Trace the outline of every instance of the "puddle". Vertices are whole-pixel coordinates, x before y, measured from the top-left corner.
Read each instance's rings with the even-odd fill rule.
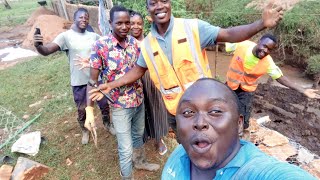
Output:
[[[10,47],[8,48],[0,49],[0,61],[5,62],[13,61],[18,59],[28,57],[37,56],[39,55],[35,52],[31,50],[25,49],[18,47]]]
[[[17,43],[20,41],[16,40],[4,39],[0,39],[0,43]]]

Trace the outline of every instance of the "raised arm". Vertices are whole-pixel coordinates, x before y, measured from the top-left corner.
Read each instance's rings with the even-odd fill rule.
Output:
[[[115,81],[108,83],[109,85],[112,89],[115,88],[125,85],[134,83],[136,81],[142,77],[147,69],[140,66],[136,64],[131,70],[122,77]],[[100,89],[104,89],[102,88],[105,87],[105,84],[101,84],[99,87]]]
[[[102,84],[100,84],[98,89],[92,89],[89,93],[91,94],[89,98],[93,101],[96,100],[100,100],[99,93],[94,93],[99,91],[99,89],[102,90],[105,93],[109,93],[112,89],[129,84],[131,84],[141,78],[144,74],[147,69],[140,66],[136,64],[132,69],[123,76],[120,78],[114,81],[108,83]]]
[[[51,54],[55,52],[60,50],[60,47],[55,43],[51,43],[44,45],[43,44],[43,36],[40,34],[35,34],[33,38],[34,42],[34,45],[39,53],[42,55],[46,56]]]
[[[318,90],[309,89],[305,89],[303,88],[297,84],[291,81],[285,76],[281,76],[280,78],[276,79],[277,81],[278,82],[283,85],[287,87],[295,90],[301,93],[310,98],[313,98],[320,99],[320,95],[316,93],[317,91]]]
[[[266,28],[271,28],[275,27],[282,18],[284,13],[282,7],[278,6],[275,5],[273,1],[271,1],[265,8],[262,14],[262,19],[259,20],[251,24],[238,26],[225,29],[221,28],[219,32],[217,38],[217,42],[240,42],[246,40],[250,38],[254,35]]]

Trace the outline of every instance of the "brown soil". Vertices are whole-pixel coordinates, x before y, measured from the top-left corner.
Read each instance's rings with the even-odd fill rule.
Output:
[[[39,27],[44,38],[44,44],[46,44],[52,42],[56,36],[62,32],[66,31],[66,24],[69,24],[69,21],[55,15],[40,15],[35,21],[27,36],[27,38],[23,41],[22,46],[22,47],[27,48],[33,48],[33,37],[36,26],[38,29]]]
[[[275,86],[271,86],[267,84],[261,84],[258,88],[255,95],[253,106],[253,114],[265,114],[269,115],[272,121],[266,124],[267,128],[273,129],[288,137],[298,143],[299,143],[315,153],[315,154],[320,155],[320,109],[320,100],[310,99],[307,98],[303,95],[293,90]]]
[[[41,7],[43,6],[39,7],[36,11],[34,11],[28,19],[26,23],[24,24],[31,26],[35,23],[37,18],[42,15],[57,15],[54,12],[50,10],[45,7]]]
[[[30,29],[36,20],[40,15],[44,15],[48,14],[50,15],[54,14],[54,12],[47,9],[48,8],[42,7],[40,7],[32,13],[30,17],[26,22],[25,24],[17,26],[12,28],[2,27],[0,30],[0,40],[11,40],[10,42],[2,43],[1,41],[0,46],[0,48],[3,48],[11,46],[18,44],[21,44],[25,39],[30,30]]]
[[[22,25],[11,28],[5,27],[0,27],[0,49],[14,46],[22,44],[21,46],[24,48],[31,49],[35,50],[33,46],[33,36],[35,27],[39,27],[44,37],[44,43],[48,43],[53,41],[56,36],[70,27],[70,22],[60,17],[56,16],[54,12],[44,7],[40,7],[33,12],[26,22]],[[0,70],[13,66],[19,62],[23,62],[21,60],[17,60],[8,62],[0,62]],[[24,59],[29,59],[28,57]]]

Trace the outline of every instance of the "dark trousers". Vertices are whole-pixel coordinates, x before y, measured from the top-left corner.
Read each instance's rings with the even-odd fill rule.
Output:
[[[86,115],[85,109],[87,105],[87,85],[82,85],[80,86],[72,86],[74,100],[77,107],[78,113],[78,117],[77,119],[82,130],[85,130],[84,123],[85,123]],[[97,103],[101,111],[103,123],[104,125],[108,125],[110,124],[109,105],[106,98],[104,98],[99,101],[97,101]]]
[[[241,113],[244,117],[244,129],[247,129],[249,126],[249,121],[252,108],[252,101],[254,96],[253,92],[249,92],[243,91],[240,87],[236,90],[233,91],[237,94],[237,95],[239,99],[240,105],[240,115]]]
[[[174,115],[173,115],[168,112],[167,113],[167,117],[169,125],[169,127],[171,127],[174,132],[175,133],[177,142],[180,144],[178,132],[177,134],[177,125],[176,120]]]

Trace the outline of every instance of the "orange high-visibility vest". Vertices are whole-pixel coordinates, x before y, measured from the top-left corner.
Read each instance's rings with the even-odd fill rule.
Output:
[[[185,90],[197,80],[204,77],[212,77],[207,57],[205,51],[202,51],[200,41],[198,29],[198,24],[196,20],[188,20],[188,22],[184,19],[174,18],[174,25],[172,35],[172,56],[173,62],[172,66],[162,50],[156,38],[149,33],[148,35],[141,44],[141,53],[142,53],[150,73],[150,76],[155,85],[160,91],[167,109],[171,114],[175,115],[177,106],[180,99]]]
[[[257,44],[256,43],[249,41],[245,41],[240,43],[239,43],[234,53],[234,55],[231,61],[228,72],[227,73],[227,83],[229,87],[233,90],[236,90],[240,86],[241,89],[248,92],[252,92],[255,91],[258,85],[258,79],[262,76],[267,73],[267,70],[269,66],[269,63],[268,58],[272,58],[269,55],[259,60],[258,64],[252,69],[250,70],[245,68],[244,66],[245,56],[248,49],[248,48],[253,47]]]

